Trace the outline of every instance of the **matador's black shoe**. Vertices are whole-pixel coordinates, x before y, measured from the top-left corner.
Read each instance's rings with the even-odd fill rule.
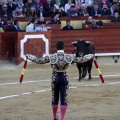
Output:
[[[57,118],[53,119],[55,120],[59,120],[58,116]]]
[[[55,120],[59,120],[58,116],[57,118],[53,119]]]

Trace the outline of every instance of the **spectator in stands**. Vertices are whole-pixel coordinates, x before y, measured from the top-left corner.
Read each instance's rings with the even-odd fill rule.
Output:
[[[82,3],[81,4],[81,0],[77,0],[77,4],[75,4],[75,9],[78,13],[78,11],[81,7]]]
[[[2,9],[0,11],[0,17],[6,17],[4,18],[11,17],[12,17],[12,15],[10,11],[8,9],[7,5],[5,3],[2,7]]]
[[[63,16],[67,16],[67,13],[63,10],[63,6],[61,5],[59,5],[58,14],[62,17]]]
[[[117,4],[112,3],[112,5],[110,9],[111,13],[111,17],[112,15],[113,17],[115,12],[119,12],[119,8]]]
[[[92,16],[88,16],[88,18],[85,22],[85,24],[92,24],[93,20]]]
[[[43,5],[41,2],[41,0],[34,0],[34,2],[35,8],[37,13],[41,5]]]
[[[0,0],[0,12],[2,9],[3,4],[4,6],[4,0]]]
[[[11,27],[11,32],[21,32],[21,30],[19,26],[19,20],[15,20],[14,23],[13,27]]]
[[[22,12],[18,6],[16,6],[16,9],[12,12],[12,16],[15,18],[16,17],[23,17],[23,16]]]
[[[6,21],[5,25],[13,25],[13,19],[11,17],[7,18],[7,21]]]
[[[111,17],[111,22],[120,22],[120,17],[118,12],[116,12],[115,11],[114,16]]]
[[[43,7],[43,6],[42,4],[37,12],[37,17],[48,17],[49,15],[47,14],[49,13],[45,11]]]
[[[78,11],[78,16],[89,16],[88,10],[86,5],[84,4],[82,4],[80,9]]]
[[[31,17],[31,8],[35,8],[35,6],[33,2],[31,1],[33,0],[28,0],[28,1],[25,5],[25,6],[27,9],[28,14],[27,12],[29,18],[30,15]]]
[[[85,0],[85,4],[87,7],[88,13],[90,16],[90,12],[93,7],[94,3],[94,0]]]
[[[37,17],[37,15],[35,7],[31,7],[29,12],[28,17],[33,18],[33,17]]]
[[[66,22],[66,26],[63,27],[62,30],[73,30],[73,28],[70,24],[70,20],[67,20]]]
[[[52,0],[52,2],[57,9],[59,9],[59,5],[64,5],[64,0]]]
[[[47,24],[46,23],[45,18],[44,17],[40,17],[38,20],[39,22]]]
[[[49,13],[50,16],[54,16],[59,13],[58,12],[58,11],[54,5],[50,10]]]
[[[96,22],[97,28],[99,29],[103,27],[103,21],[100,20]]]
[[[58,11],[60,5],[63,5],[64,2],[61,0],[57,0],[53,1],[53,0],[51,1],[55,4],[54,5]],[[64,8],[63,9],[64,11]]]
[[[111,13],[110,14],[110,10],[105,3],[104,5],[103,3],[102,11],[101,9],[101,14],[102,16],[106,15],[110,15]]]
[[[85,0],[85,2],[84,2],[86,6],[89,6],[87,7],[92,6],[94,5],[94,0]]]
[[[46,24],[61,24],[60,15],[58,13],[57,15],[53,16],[55,15],[51,16],[51,21]]]
[[[27,26],[26,28],[26,32],[34,32],[35,30],[35,18],[31,18],[30,22]]]
[[[65,11],[64,8],[64,2],[65,4],[64,0],[56,0],[56,4],[55,2],[54,7],[55,5],[58,10],[60,6],[61,4],[62,6],[62,10]]]
[[[97,4],[98,4],[98,5],[102,2],[99,0],[94,0],[94,4],[92,5]],[[100,7],[101,6],[99,6],[99,7]]]
[[[12,12],[16,9],[17,4],[16,6],[13,2],[13,0],[8,0],[7,6],[8,8],[7,9],[11,14],[12,16]]]
[[[91,25],[90,30],[98,30],[98,28],[96,22],[97,21],[93,21]]]
[[[22,11],[23,18],[24,17],[29,17],[29,15],[27,11],[27,7],[26,9],[25,5]]]
[[[91,8],[90,15],[90,16],[97,17],[101,17],[101,11],[98,6],[98,4],[95,4],[93,8],[92,10]]]
[[[42,22],[41,23],[41,31],[46,32],[44,31],[48,31],[47,27],[46,26],[46,22],[44,21]]]
[[[54,5],[51,0],[46,0],[48,1],[44,4],[43,5],[44,10],[48,12],[50,11],[50,10]]]
[[[116,9],[115,11],[118,11],[120,15],[120,2],[119,4],[118,0],[113,0],[112,4],[114,4]]]
[[[104,4],[106,4],[106,6],[110,9],[111,6],[109,0],[100,0],[99,4],[98,2],[99,9],[102,9]]]
[[[17,5],[20,9],[20,11],[24,11],[23,10],[24,5],[23,0],[18,0],[18,2],[16,2]]]
[[[67,12],[67,10],[70,9],[71,5],[75,5],[74,4],[73,2],[72,4],[73,0],[68,0],[68,4],[67,2],[64,7],[66,14]]]
[[[44,22],[37,21],[36,25],[35,32],[43,32],[48,31],[46,25],[47,24],[43,21]]]
[[[120,1],[116,0],[113,0],[112,3],[113,4],[115,4],[120,7]]]
[[[77,12],[74,7],[74,5],[71,5],[70,9],[67,10],[67,16],[74,17],[74,16],[78,16]]]

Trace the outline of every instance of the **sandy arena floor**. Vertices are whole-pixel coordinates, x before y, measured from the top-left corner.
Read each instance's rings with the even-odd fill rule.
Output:
[[[43,65],[38,65],[33,63],[29,63],[27,67],[23,82],[20,86],[19,81],[19,79],[21,74],[22,66],[23,68],[23,63],[17,66],[10,64],[4,63],[0,63],[0,120],[53,120],[52,114],[51,103],[51,93],[50,89],[51,83],[51,69],[49,64]],[[99,65],[100,68],[105,80],[105,85],[102,84],[95,67],[93,64],[92,74],[93,78],[90,82],[86,77],[81,83],[77,81],[78,77],[78,73],[77,69],[75,65],[70,66],[68,70],[68,74],[70,83],[70,87],[68,96],[69,106],[66,113],[65,120],[120,120],[120,69],[119,65],[115,64],[114,66],[112,65],[109,66]],[[60,115],[60,111],[58,111],[58,116]]]

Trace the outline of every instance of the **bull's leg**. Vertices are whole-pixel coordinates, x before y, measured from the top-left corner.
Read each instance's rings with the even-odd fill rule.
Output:
[[[82,77],[81,72],[82,74],[82,69],[81,68],[77,69],[79,70],[79,76],[78,81],[81,81],[82,79]]]
[[[90,81],[92,79],[91,74],[91,70],[88,70],[89,77],[88,78]]]
[[[88,70],[88,75],[89,73],[88,79],[91,80],[92,79],[91,75],[92,63],[92,61],[89,65]]]
[[[81,81],[82,79],[82,75],[81,77],[82,70],[80,65],[78,64],[77,63],[78,73],[79,71],[79,76],[78,81]]]
[[[83,67],[82,78],[85,78],[87,73],[87,68],[85,67]]]

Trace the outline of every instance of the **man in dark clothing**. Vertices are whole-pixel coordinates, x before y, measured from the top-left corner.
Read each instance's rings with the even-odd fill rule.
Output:
[[[54,6],[51,0],[47,0],[47,1],[43,6],[45,11],[49,12],[50,9]]]
[[[90,16],[97,17],[101,17],[101,10],[100,10],[98,5],[96,3],[91,10],[90,12]]]
[[[15,19],[13,27],[11,27],[11,32],[21,32],[20,28],[19,27],[19,22],[20,21],[16,20]]]
[[[51,17],[51,21],[47,23],[50,24],[61,24],[60,15],[58,14],[54,16],[53,14]]]
[[[17,4],[16,6],[13,2],[13,0],[8,0],[7,6],[7,10],[12,14],[12,13],[16,8]]]
[[[67,20],[66,22],[66,26],[63,27],[62,30],[73,30],[73,28],[70,24],[70,20]]]
[[[120,19],[119,14],[120,13],[116,12],[115,12],[113,17],[112,15],[111,22],[120,22]]]
[[[37,12],[37,17],[49,17],[49,16],[48,12],[44,10],[44,9],[42,4]]]
[[[4,18],[12,17],[12,12],[9,10],[7,5],[5,3],[1,8],[0,13],[0,17],[6,17]]]

